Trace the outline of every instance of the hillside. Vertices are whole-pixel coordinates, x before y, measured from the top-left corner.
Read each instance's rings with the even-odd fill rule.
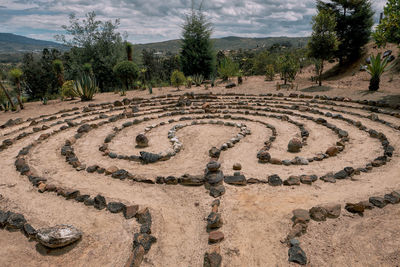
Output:
[[[39,40],[18,35],[10,33],[0,33],[0,53],[4,54],[5,53],[18,53],[23,52],[36,51],[41,50],[45,48],[55,48],[63,50],[66,48],[63,45],[55,42]]]
[[[249,38],[239,37],[229,36],[231,37],[217,38],[213,38],[214,46],[215,50],[223,50],[254,49],[273,46],[271,45],[278,43],[285,46],[304,47],[308,41],[308,37],[276,37],[254,38]],[[175,53],[179,51],[180,47],[180,40],[171,40],[162,42],[145,44],[139,44],[135,45],[136,50],[140,51],[144,49],[153,50],[153,49],[159,52],[170,52]]]

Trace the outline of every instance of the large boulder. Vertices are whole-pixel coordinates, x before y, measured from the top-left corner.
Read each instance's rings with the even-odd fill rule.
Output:
[[[73,226],[71,225],[55,225],[57,226],[47,228],[39,229],[36,236],[38,241],[43,245],[50,248],[57,248],[66,246],[78,240],[82,237],[82,232]]]

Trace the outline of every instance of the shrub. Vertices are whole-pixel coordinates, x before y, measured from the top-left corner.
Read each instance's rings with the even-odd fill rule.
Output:
[[[278,64],[281,77],[284,81],[284,84],[287,84],[287,81],[292,81],[294,80],[299,69],[299,64],[297,60],[295,59],[293,55],[289,54],[281,55],[278,59]]]
[[[266,76],[265,80],[269,81],[273,81],[274,80],[275,72],[274,66],[272,64],[268,64],[270,65],[267,65],[266,70]]]
[[[186,80],[186,86],[187,88],[191,88],[193,84],[193,79],[191,77],[187,77]]]
[[[193,76],[193,80],[194,84],[198,87],[202,85],[200,84],[202,84],[204,80],[204,76],[200,74],[196,74]]]
[[[61,99],[63,100],[68,98],[73,99],[76,97],[78,97],[75,92],[74,89],[74,82],[73,80],[69,80],[65,82],[64,82],[61,89]]]
[[[381,76],[384,72],[388,70],[388,57],[382,59],[380,54],[376,55],[378,56],[371,56],[370,58],[370,62],[367,66],[367,71],[371,76],[369,88],[370,91],[376,91],[379,89],[380,79]]]
[[[171,78],[171,82],[173,86],[177,87],[178,90],[180,88],[178,87],[184,84],[186,79],[183,73],[177,70],[176,70],[172,73]]]
[[[131,61],[122,61],[115,65],[114,69],[113,70],[116,75],[121,81],[123,84],[123,88],[122,93],[124,96],[125,92],[125,91],[129,90],[129,85],[135,81],[138,77],[138,69],[136,65],[136,64]]]
[[[98,90],[98,89],[95,78],[90,75],[83,73],[81,77],[76,81],[74,83],[73,88],[74,94],[81,98],[81,101],[88,101],[92,100],[94,95]]]
[[[223,59],[218,67],[218,74],[221,79],[225,81],[227,81],[230,77],[237,76],[239,72],[239,66],[237,63],[233,62],[233,60],[228,57]]]

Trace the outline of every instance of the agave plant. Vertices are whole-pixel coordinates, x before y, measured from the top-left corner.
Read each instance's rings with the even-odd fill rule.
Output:
[[[193,80],[194,84],[198,87],[202,85],[200,84],[202,84],[204,80],[204,76],[200,74],[196,74],[193,76]]]
[[[388,58],[381,58],[380,52],[377,56],[371,56],[370,58],[370,62],[367,66],[367,71],[371,76],[369,88],[370,91],[376,91],[379,89],[380,79],[381,75],[390,68],[389,65]]]
[[[81,101],[88,101],[92,100],[94,95],[98,90],[98,89],[95,78],[90,75],[84,72],[80,78],[81,79],[75,80],[73,88],[74,94],[81,98]]]

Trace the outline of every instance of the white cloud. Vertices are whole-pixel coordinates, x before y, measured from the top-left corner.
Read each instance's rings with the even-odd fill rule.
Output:
[[[191,0],[172,0],[166,1],[152,0],[9,0],[0,0],[0,25],[1,31],[39,37],[42,39],[53,40],[53,35],[62,31],[61,25],[68,23],[68,14],[73,13],[82,18],[87,12],[94,11],[98,14],[99,19],[105,20],[121,18],[120,31],[129,33],[128,39],[136,43],[153,42],[179,38],[181,33],[181,26],[184,20],[184,14],[189,12],[191,5]],[[257,37],[274,36],[302,36],[310,34],[311,30],[310,19],[316,13],[314,0],[283,0],[279,1],[267,0],[204,0],[203,10],[214,25],[214,37],[221,37],[229,35]],[[372,5],[377,14],[382,11],[386,0],[373,0]],[[376,14],[375,19],[380,15]]]

